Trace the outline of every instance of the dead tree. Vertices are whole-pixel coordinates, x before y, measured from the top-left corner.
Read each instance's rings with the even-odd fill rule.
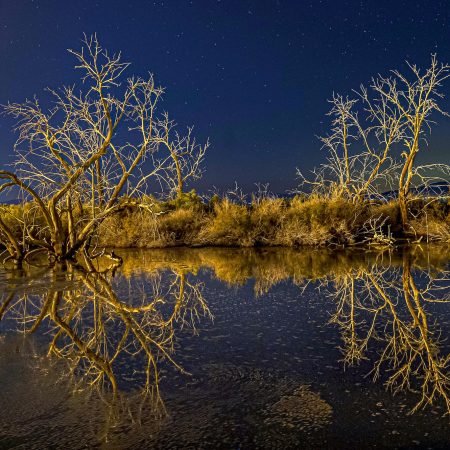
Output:
[[[407,232],[408,224],[408,199],[414,177],[418,172],[415,162],[418,151],[427,145],[426,139],[433,123],[431,115],[434,111],[445,115],[438,104],[443,95],[439,90],[443,83],[450,75],[450,66],[446,64],[439,64],[435,56],[432,56],[430,67],[423,72],[414,65],[408,64],[410,75],[404,75],[394,70],[390,76],[373,78],[368,88],[361,86],[352,99],[335,94],[331,101],[332,107],[328,115],[332,117],[330,134],[320,139],[328,154],[326,163],[320,166],[315,172],[315,180],[310,182],[317,190],[332,189],[336,193],[355,201],[379,195],[380,189],[394,188],[397,184],[403,229]],[[301,181],[307,181],[298,170]],[[439,164],[434,168],[441,169],[443,165]],[[401,161],[397,156],[400,151]]]
[[[187,178],[200,176],[202,163],[208,144],[199,147],[195,142],[190,128],[185,136],[175,132],[173,122],[169,121],[167,114],[157,112],[164,90],[156,85],[152,74],[148,78],[132,77],[124,80],[124,73],[130,64],[121,61],[121,54],[111,54],[102,48],[95,36],[85,37],[81,51],[69,51],[77,60],[77,69],[81,71],[83,84],[79,91],[72,86],[49,91],[54,103],[45,110],[37,99],[4,105],[4,112],[17,120],[16,130],[19,136],[15,148],[14,170],[0,170],[0,192],[13,186],[19,189],[27,200],[33,202],[39,222],[24,226],[23,238],[12,236],[4,223],[0,225],[1,236],[12,258],[21,262],[30,251],[47,252],[52,260],[61,261],[75,258],[77,253],[95,237],[100,223],[107,217],[125,208],[143,206],[138,199],[148,187],[151,180],[163,186],[178,185],[180,193]],[[170,150],[163,153],[164,146]],[[179,170],[173,170],[174,163]]]
[[[205,145],[198,144],[193,136],[193,128],[188,128],[186,135],[180,135],[175,129],[176,123],[170,119],[166,112],[162,119],[158,123],[158,130],[160,131],[159,142],[169,154],[171,159],[170,163],[165,166],[166,175],[163,179],[167,182],[170,193],[174,193],[177,198],[182,198],[186,182],[190,179],[197,179],[201,177],[202,173],[202,163],[209,145],[208,140]]]

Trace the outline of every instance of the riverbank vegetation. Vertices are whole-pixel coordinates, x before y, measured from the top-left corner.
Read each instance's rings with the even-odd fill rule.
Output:
[[[417,199],[410,203],[410,232],[405,236],[402,225],[400,206],[396,200],[387,202],[371,201],[356,204],[341,197],[330,198],[316,195],[306,196],[297,195],[291,198],[279,198],[268,195],[261,198],[254,196],[250,202],[241,203],[228,196],[223,198],[213,197],[207,201],[192,192],[183,195],[182,201],[159,201],[143,198],[139,208],[132,204],[109,216],[99,225],[95,243],[96,247],[139,248],[159,248],[179,246],[232,246],[241,247],[264,246],[315,246],[319,247],[372,246],[393,246],[401,240],[411,242],[450,242],[450,203],[445,201]],[[33,211],[33,204],[2,206],[2,219],[15,236],[20,236],[24,231],[22,225]],[[35,225],[45,227],[45,220],[37,215],[32,219]],[[86,215],[83,220],[90,221],[92,216]],[[62,227],[68,227],[67,221]]]
[[[240,246],[244,247],[259,246],[339,246],[359,245],[392,246],[397,239],[404,238],[400,207],[397,201],[385,202],[371,201],[356,204],[342,197],[304,196],[297,195],[292,198],[279,198],[268,196],[261,198],[254,197],[249,203],[239,203],[228,197],[220,199],[216,197],[205,203],[196,194],[188,194],[184,204],[174,207],[173,202],[159,203],[156,210],[130,208],[110,217],[101,224],[99,235],[100,246],[133,247],[164,247],[181,245],[198,246]],[[450,204],[446,202],[418,200],[409,207],[411,215],[409,241],[450,241]]]
[[[270,195],[265,189],[247,198],[234,192],[204,197],[186,189],[189,184],[200,177],[209,143],[198,144],[190,127],[183,133],[177,130],[175,122],[159,106],[164,89],[155,84],[154,78],[124,77],[129,64],[122,62],[120,54],[107,53],[94,37],[85,37],[81,51],[71,51],[82,74],[81,92],[69,87],[50,91],[53,105],[45,110],[37,100],[5,105],[4,112],[16,119],[18,138],[15,148],[14,170],[0,170],[0,194],[9,190],[20,193],[18,205],[0,205],[0,241],[6,249],[4,260],[17,265],[39,253],[46,254],[51,263],[95,257],[106,247],[237,246],[341,246],[364,245],[391,246],[399,239],[414,241],[450,241],[450,218],[448,196],[449,165],[443,164],[417,165],[416,157],[427,145],[426,141],[436,114],[444,114],[439,105],[442,84],[450,75],[450,66],[439,63],[433,56],[429,69],[422,71],[411,65],[407,76],[395,71],[388,77],[375,77],[367,88],[363,87],[351,98],[335,95],[331,101],[329,134],[321,138],[326,155],[326,161],[309,176],[297,171],[301,183],[295,193],[282,197]],[[448,183],[442,195],[431,193],[429,189],[437,181]],[[392,195],[382,194],[389,189]]]

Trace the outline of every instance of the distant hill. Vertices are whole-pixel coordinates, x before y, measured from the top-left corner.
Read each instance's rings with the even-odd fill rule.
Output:
[[[413,188],[410,191],[412,195],[418,196],[426,198],[450,198],[450,182],[444,181],[439,181],[426,186],[424,185]],[[398,190],[394,190],[392,191],[388,191],[381,194],[382,197],[387,200],[390,200],[398,198]]]
[[[1,199],[0,197],[0,204],[8,205],[19,204],[20,202],[20,200],[18,199]]]

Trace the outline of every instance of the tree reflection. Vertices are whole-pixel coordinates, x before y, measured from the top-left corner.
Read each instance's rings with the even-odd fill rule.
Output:
[[[65,362],[74,384],[74,389],[93,388],[103,399],[111,397],[116,406],[125,400],[121,389],[130,375],[121,377],[126,361],[138,361],[145,367],[142,371],[135,369],[132,375],[133,379],[140,382],[139,394],[141,405],[145,402],[155,414],[160,414],[165,411],[159,388],[160,381],[159,365],[169,363],[181,372],[186,372],[175,360],[174,349],[177,331],[184,327],[195,329],[197,320],[202,316],[212,317],[202,293],[202,283],[194,280],[183,270],[149,274],[146,278],[145,286],[132,285],[130,280],[119,274],[114,275],[116,267],[112,266],[101,271],[95,270],[91,262],[87,257],[85,266],[69,264],[64,272],[53,271],[50,275],[49,284],[46,289],[39,288],[37,292],[22,292],[12,289],[3,296],[0,308],[0,318],[12,319],[24,333],[31,334],[38,330],[50,336],[47,354],[56,356]],[[134,406],[137,399],[133,397]]]
[[[411,412],[440,399],[444,401],[447,411],[450,412],[450,372],[449,367],[450,355],[445,353],[444,345],[438,327],[427,308],[432,302],[450,303],[448,290],[449,282],[449,272],[420,268],[414,265],[413,256],[407,252],[403,256],[402,266],[394,268],[375,264],[349,271],[345,276],[332,277],[326,283],[336,303],[336,310],[330,321],[340,326],[343,345],[342,350],[346,364],[353,365],[372,355],[372,349],[376,352],[375,365],[372,371],[374,379],[384,378],[387,386],[394,392],[408,390],[420,393],[420,398]]]
[[[123,264],[119,269],[109,261],[86,258],[84,265],[67,264],[65,270],[42,270],[28,274],[25,266],[22,272],[7,272],[7,290],[1,296],[0,319],[12,323],[27,335],[36,332],[48,336],[48,354],[65,362],[74,390],[90,389],[111,405],[108,421],[119,422],[119,411],[133,411],[133,421],[138,421],[143,409],[157,415],[165,413],[160,391],[161,368],[167,364],[186,374],[175,354],[177,336],[184,327],[195,331],[201,317],[213,318],[204,296],[202,279],[208,274],[229,286],[239,286],[252,279],[255,297],[264,295],[278,283],[289,280],[300,286],[309,284],[324,287],[332,302],[324,301],[323,307],[332,310],[331,323],[339,327],[341,335],[341,349],[345,365],[355,365],[366,359],[374,379],[381,379],[393,391],[410,390],[420,394],[413,411],[441,399],[450,413],[450,356],[433,314],[438,303],[450,303],[449,290],[448,251],[422,251],[418,248],[411,251],[330,252],[325,251],[202,249],[153,251],[124,255]],[[140,386],[136,391],[130,392],[129,385]]]

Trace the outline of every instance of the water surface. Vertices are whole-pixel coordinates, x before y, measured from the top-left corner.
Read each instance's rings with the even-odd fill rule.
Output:
[[[185,249],[122,251],[123,265],[117,268],[105,257],[91,265],[70,266],[63,270],[29,266],[20,271],[0,269],[0,342],[0,448],[344,448],[447,448],[450,441],[450,368],[450,327],[449,248],[417,246],[408,249],[352,251],[274,249]]]

